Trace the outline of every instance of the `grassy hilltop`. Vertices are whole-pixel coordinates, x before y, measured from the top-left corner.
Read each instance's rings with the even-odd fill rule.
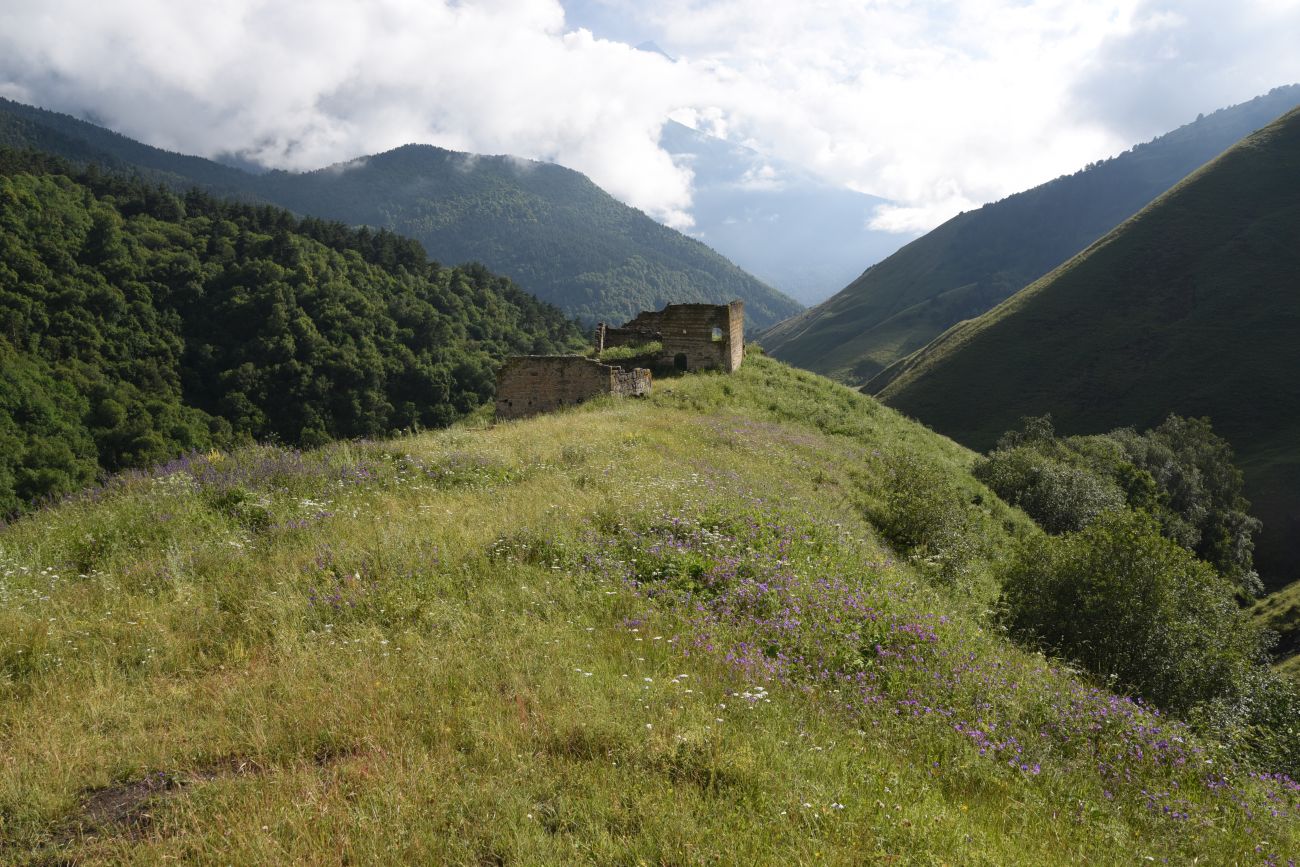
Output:
[[[992,615],[1001,565],[1042,534],[969,475],[975,455],[861,395],[758,356],[734,376],[696,375],[661,383],[650,401],[605,401],[533,420],[295,452],[264,447],[202,455],[129,476],[3,529],[0,544],[0,860],[15,863],[219,862],[961,864],[1280,863],[1299,850],[1297,785],[1243,761],[1234,744],[1209,738],[1007,639]]]

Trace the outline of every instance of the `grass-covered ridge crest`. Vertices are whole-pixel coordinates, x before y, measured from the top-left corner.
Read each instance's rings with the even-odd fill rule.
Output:
[[[1006,638],[998,626],[998,572],[1039,530],[969,474],[976,456],[862,396],[753,354],[738,373],[664,380],[649,401],[604,401],[531,420],[293,452],[268,448],[196,456],[18,521],[0,534],[0,786],[0,852],[10,861],[379,861],[536,864],[731,861],[762,863],[1129,863],[1133,857],[1216,863],[1283,863],[1296,844],[1297,792],[1291,780],[1240,761],[1232,747]],[[905,491],[922,475],[944,481],[930,496]]]

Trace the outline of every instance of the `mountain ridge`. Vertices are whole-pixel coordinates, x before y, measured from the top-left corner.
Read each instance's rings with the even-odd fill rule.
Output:
[[[251,439],[302,445],[450,424],[491,398],[496,365],[509,355],[581,348],[582,334],[562,313],[480,266],[447,268],[428,262],[419,244],[386,231],[355,230],[311,218],[299,220],[281,208],[228,202],[191,189],[183,198],[146,182],[88,168],[79,172],[60,158],[0,148],[0,476],[0,516],[20,512],[40,500],[67,494],[97,476]]]
[[[875,265],[833,298],[767,330],[760,338],[774,356],[853,384],[862,384],[958,322],[979,315],[1087,247],[1202,164],[1300,103],[1300,85],[1289,85],[1242,104],[1217,111],[1108,160],[958,216]]]
[[[670,301],[727,302],[738,297],[746,301],[751,327],[762,328],[796,312],[800,305],[745,272],[702,243],[659,224],[641,212],[618,202],[580,173],[554,164],[455,152],[428,145],[407,146],[304,173],[272,172],[257,175],[216,162],[157,149],[70,116],[0,99],[0,142],[44,150],[75,161],[106,163],[115,170],[139,170],[147,179],[182,190],[193,184],[215,195],[284,206],[301,214],[396,231],[419,239],[432,259],[448,262],[478,261],[583,320],[621,322],[644,309],[655,309]],[[469,200],[466,184],[479,180],[495,195],[494,201],[456,201],[469,225],[431,224],[430,219],[449,205],[438,198],[439,185],[454,186]],[[377,166],[390,166],[400,177],[377,178]],[[375,200],[374,189],[382,180],[388,200]],[[512,174],[501,167],[530,166],[527,172]],[[358,171],[368,183],[356,184]]]

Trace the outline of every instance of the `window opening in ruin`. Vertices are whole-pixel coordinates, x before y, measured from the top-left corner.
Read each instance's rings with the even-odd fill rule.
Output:
[[[712,329],[712,342],[722,342],[723,338],[723,333],[721,327],[714,326]]]
[[[686,353],[677,353],[674,357],[674,365],[677,370],[684,371],[688,370],[688,361]]]

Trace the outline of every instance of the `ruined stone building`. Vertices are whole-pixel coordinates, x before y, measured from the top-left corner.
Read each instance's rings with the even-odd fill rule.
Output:
[[[658,355],[659,363],[682,371],[712,369],[734,372],[742,364],[744,345],[744,325],[743,302],[737,299],[726,305],[692,304],[670,304],[660,311],[643,312],[619,328],[598,325],[596,333],[596,351],[601,352],[608,348],[658,342],[663,346]]]
[[[651,386],[651,372],[647,369],[627,369],[575,355],[571,356],[521,356],[509,358],[498,372],[496,403],[496,415],[499,420],[518,418],[579,404],[594,397],[607,394],[633,396],[649,394]]]
[[[639,396],[651,392],[652,369],[666,372],[717,369],[734,372],[743,360],[743,302],[736,300],[727,305],[675,304],[654,312],[643,312],[617,329],[601,323],[596,329],[595,353],[618,347],[646,348],[645,352],[606,362],[579,355],[555,356],[518,356],[507,359],[497,374],[496,417],[501,420],[519,418],[578,404],[601,395]]]

